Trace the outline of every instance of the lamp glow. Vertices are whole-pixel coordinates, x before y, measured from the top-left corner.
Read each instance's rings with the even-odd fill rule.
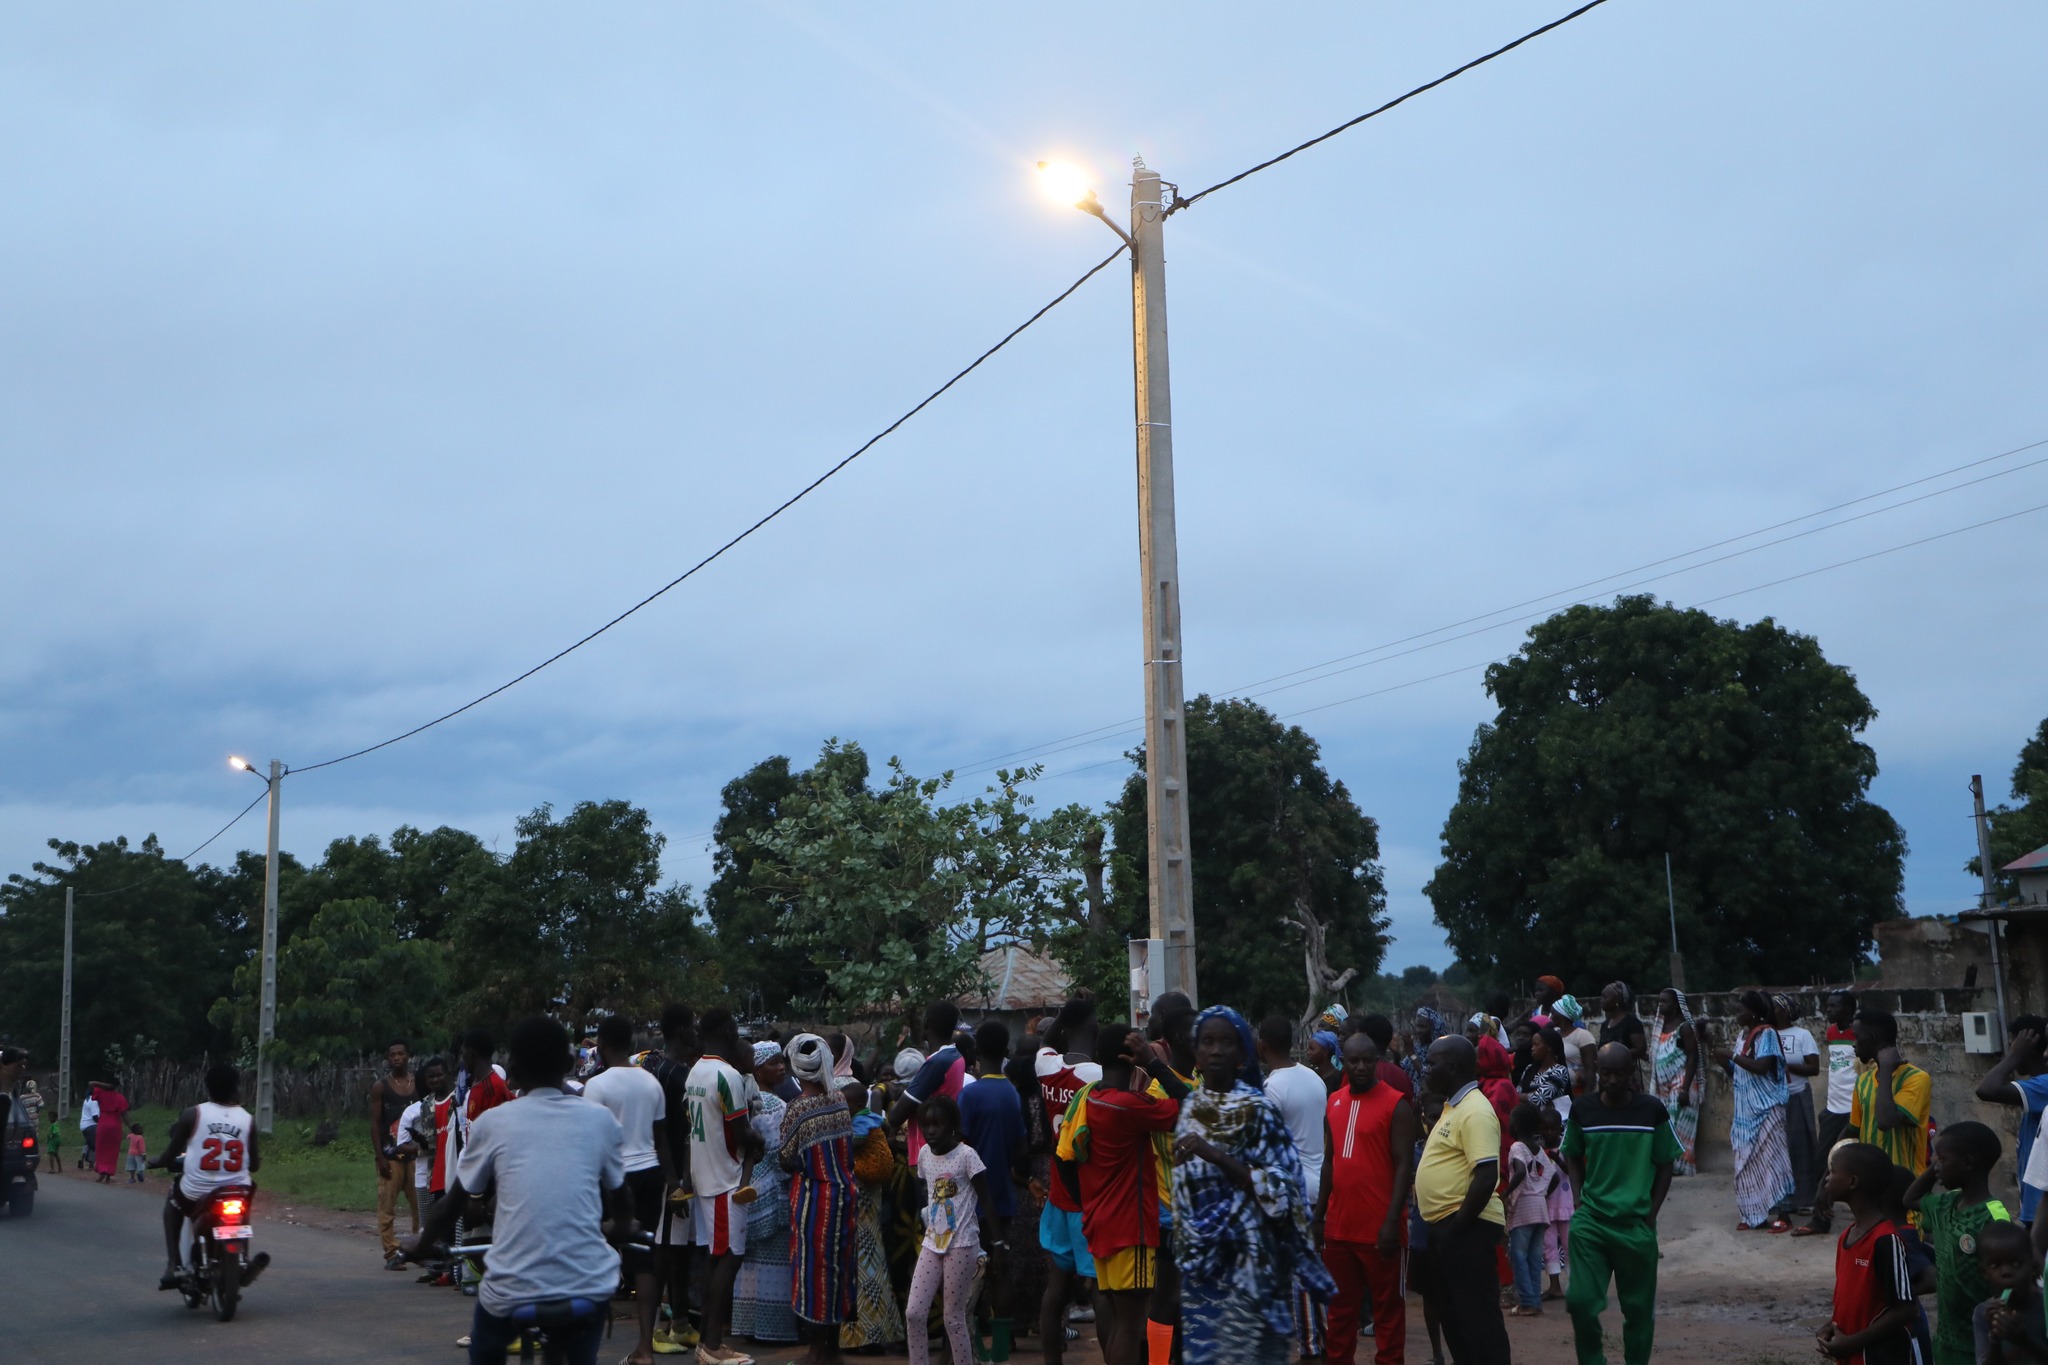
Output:
[[[1041,185],[1048,197],[1060,203],[1077,207],[1094,196],[1092,177],[1081,168],[1064,162],[1039,161],[1037,165]]]
[[[237,770],[246,771],[252,771],[250,763],[246,760],[238,756],[231,755],[228,760],[231,767]]]

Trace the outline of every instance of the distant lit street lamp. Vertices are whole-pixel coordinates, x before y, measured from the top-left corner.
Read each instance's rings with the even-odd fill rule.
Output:
[[[272,1132],[274,1117],[274,1080],[272,1050],[275,1026],[279,879],[279,835],[281,780],[287,771],[279,761],[271,760],[268,780],[268,825],[260,988],[258,1073],[256,1119],[258,1131],[267,1136]],[[239,756],[229,757],[231,767],[256,774],[253,765]]]
[[[1135,158],[1128,233],[1107,216],[1085,171],[1063,163],[1039,162],[1041,183],[1049,194],[1099,219],[1130,246],[1132,261],[1136,439],[1143,618],[1150,936],[1164,947],[1164,989],[1181,991],[1197,1001],[1184,718],[1184,684],[1176,542],[1163,247],[1164,181]]]

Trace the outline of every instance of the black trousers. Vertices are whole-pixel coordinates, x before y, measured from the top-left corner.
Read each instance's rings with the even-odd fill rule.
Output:
[[[1434,1297],[1445,1340],[1456,1365],[1511,1365],[1510,1345],[1501,1309],[1498,1257],[1503,1235],[1502,1226],[1481,1219],[1464,1232],[1452,1232],[1452,1219],[1429,1226],[1429,1248],[1435,1264]]]

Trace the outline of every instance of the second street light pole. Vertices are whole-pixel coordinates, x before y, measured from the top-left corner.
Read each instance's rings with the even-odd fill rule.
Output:
[[[1165,986],[1198,1001],[1189,839],[1181,625],[1177,555],[1163,245],[1163,184],[1158,173],[1135,158],[1131,192],[1131,229],[1137,470],[1143,614],[1150,935],[1165,944]]]
[[[72,1033],[74,914],[74,889],[67,885],[65,889],[64,944],[61,990],[60,1047],[57,1113],[59,1118],[69,1118],[72,1086]]]
[[[264,916],[262,938],[257,1100],[256,1126],[265,1137],[272,1134],[274,1115],[274,1078],[273,1047],[277,993],[277,949],[279,882],[279,839],[282,763],[272,759],[269,772],[267,853],[264,889]]]

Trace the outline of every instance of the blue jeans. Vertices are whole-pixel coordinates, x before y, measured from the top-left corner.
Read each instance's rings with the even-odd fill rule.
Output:
[[[518,1341],[520,1328],[512,1319],[491,1314],[479,1302],[474,1313],[469,1350],[470,1365],[505,1365],[509,1351]],[[562,1352],[567,1365],[595,1365],[607,1323],[603,1312],[569,1326],[551,1329],[548,1337]]]
[[[1532,1223],[1509,1229],[1507,1251],[1519,1305],[1524,1308],[1540,1308],[1544,1267],[1544,1236],[1549,1227],[1547,1223]]]

